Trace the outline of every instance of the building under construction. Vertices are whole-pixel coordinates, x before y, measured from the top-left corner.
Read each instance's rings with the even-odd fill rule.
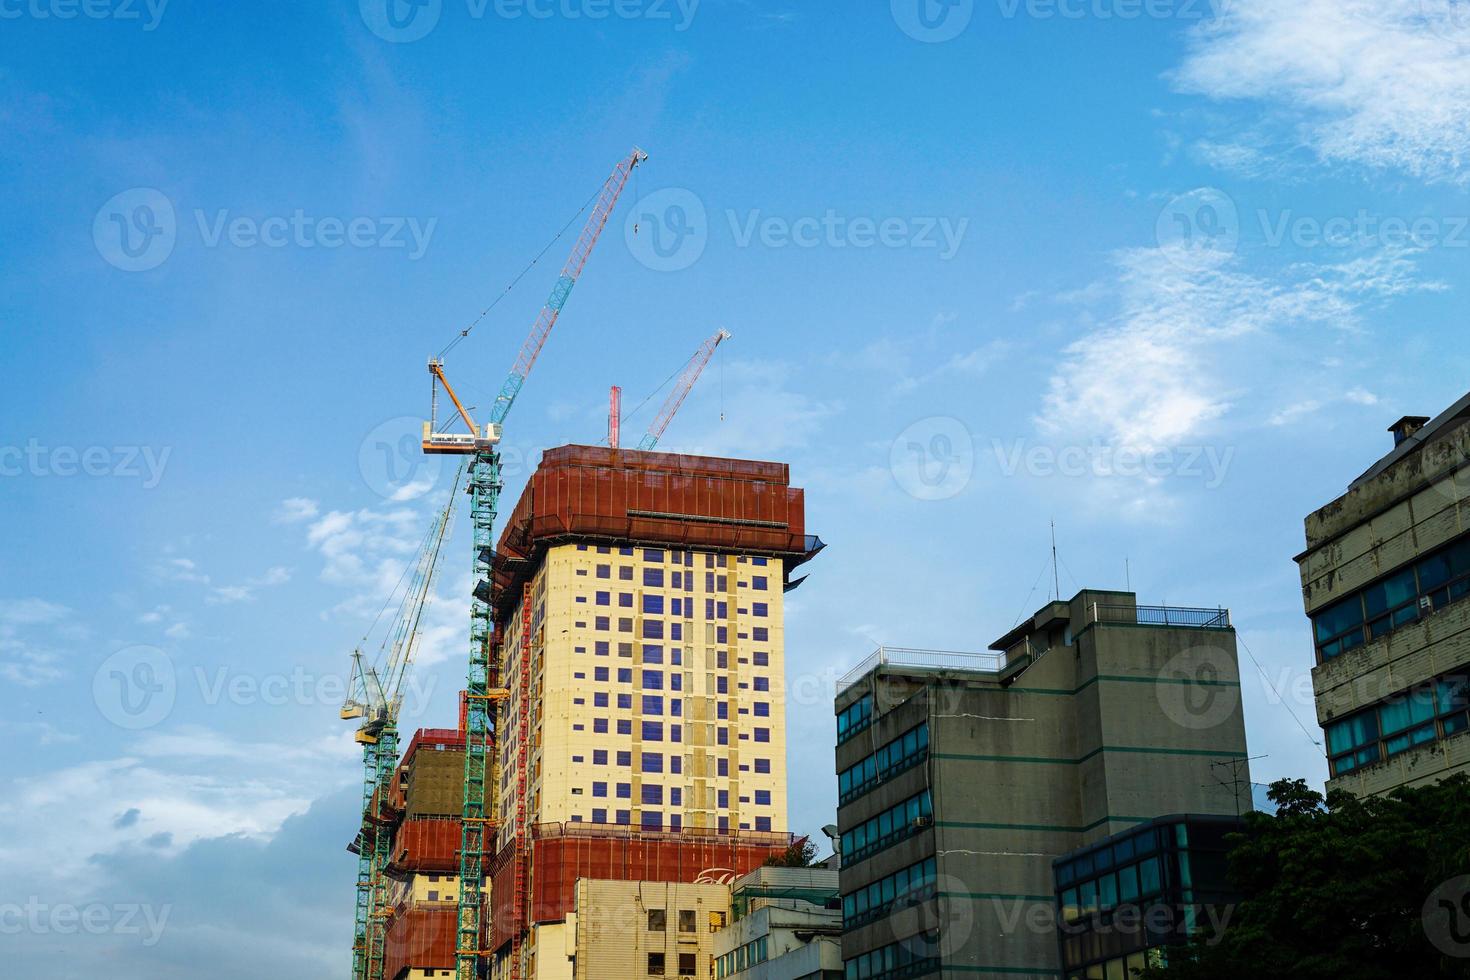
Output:
[[[502,702],[493,778],[497,832],[490,887],[493,905],[488,938],[493,977],[558,978],[600,975],[575,964],[575,921],[596,911],[578,907],[578,897],[602,893],[577,886],[578,880],[693,883],[745,873],[787,847],[783,595],[797,584],[792,573],[821,547],[806,531],[802,490],[791,487],[786,464],[572,446],[547,451],[508,520],[493,558],[496,658],[508,698]],[[707,977],[709,950],[687,950]]]
[[[802,580],[792,574],[822,546],[806,533],[803,496],[783,464],[568,445],[546,453],[504,526],[479,595],[492,613],[488,684],[495,707],[483,806],[489,816],[481,913],[482,975],[495,978],[572,978],[612,976],[576,954],[595,931],[601,952],[676,976],[710,976],[714,931],[726,923],[728,882],[788,849],[784,679],[783,597]],[[385,980],[449,975],[458,966],[467,702],[457,729],[419,731],[367,807],[366,836],[383,841],[383,878],[367,929],[367,954],[380,956]],[[661,937],[653,925],[665,912],[673,926]],[[618,935],[628,936],[628,949],[613,950]]]

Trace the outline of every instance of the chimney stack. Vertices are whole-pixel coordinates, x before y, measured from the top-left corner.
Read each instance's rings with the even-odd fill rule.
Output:
[[[1414,435],[1430,421],[1430,417],[1416,416],[1405,416],[1396,422],[1386,430],[1393,434],[1395,447]]]

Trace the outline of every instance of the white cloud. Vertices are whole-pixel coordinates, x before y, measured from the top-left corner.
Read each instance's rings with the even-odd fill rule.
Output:
[[[46,642],[67,634],[71,611],[67,607],[38,598],[0,600],[0,679],[25,687],[37,687],[60,679],[66,675],[60,666],[61,655]],[[43,634],[47,639],[37,640],[37,634]]]
[[[1180,89],[1219,99],[1249,99],[1264,103],[1274,112],[1268,123],[1286,131],[1276,142],[1305,144],[1321,161],[1397,169],[1423,179],[1465,181],[1464,160],[1470,153],[1470,61],[1464,44],[1470,41],[1470,21],[1461,0],[1231,0],[1216,18],[1193,31],[1190,54],[1172,77]],[[1260,169],[1259,151],[1232,143],[1208,143],[1198,148],[1218,162]]]
[[[1173,448],[1201,438],[1231,407],[1232,399],[1253,374],[1231,374],[1228,360],[1245,339],[1291,329],[1343,330],[1355,328],[1361,307],[1369,301],[1418,289],[1438,289],[1439,284],[1416,282],[1413,258],[1403,254],[1379,253],[1336,265],[1290,267],[1275,281],[1241,272],[1236,259],[1212,269],[1198,269],[1168,248],[1139,249],[1117,254],[1116,312],[1097,330],[1070,344],[1050,383],[1038,424],[1046,432],[1083,445],[1094,438],[1110,445],[1145,452]]]
[[[285,524],[297,523],[315,518],[319,512],[319,505],[317,501],[302,497],[293,497],[282,501],[273,516],[273,522]]]

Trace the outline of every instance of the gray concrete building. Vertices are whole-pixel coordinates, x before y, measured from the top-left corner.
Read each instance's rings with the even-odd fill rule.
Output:
[[[1139,606],[1133,593],[1085,590],[1069,601],[1049,603],[979,655],[881,648],[840,681],[836,701],[844,971],[853,980],[931,976],[1056,977],[1061,975],[1052,862],[1062,855],[1163,815],[1177,813],[1235,815],[1251,806],[1234,631],[1227,610]]]
[[[715,935],[714,977],[718,980],[839,980],[843,976],[840,940],[842,920],[838,899],[838,870],[825,867],[805,868],[760,867],[731,883],[730,925]]]
[[[1353,482],[1345,494],[1305,518],[1306,550],[1298,555],[1305,610],[1312,622],[1316,661],[1312,676],[1318,720],[1324,729],[1331,770],[1328,787],[1366,795],[1433,781],[1470,768],[1470,718],[1467,714],[1467,676],[1470,672],[1470,590],[1470,400],[1469,393],[1436,418],[1406,417],[1393,425],[1394,448]]]

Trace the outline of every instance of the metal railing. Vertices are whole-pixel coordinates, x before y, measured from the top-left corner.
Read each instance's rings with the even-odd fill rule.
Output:
[[[1231,627],[1229,610],[1224,608],[1200,608],[1188,607],[1094,604],[1089,607],[1089,622],[1135,625],[1227,629]]]
[[[886,666],[960,670],[994,673],[999,672],[1005,665],[1005,654],[990,652],[985,653],[933,650],[885,646],[881,646],[838,680],[837,690],[840,694],[876,668]]]

